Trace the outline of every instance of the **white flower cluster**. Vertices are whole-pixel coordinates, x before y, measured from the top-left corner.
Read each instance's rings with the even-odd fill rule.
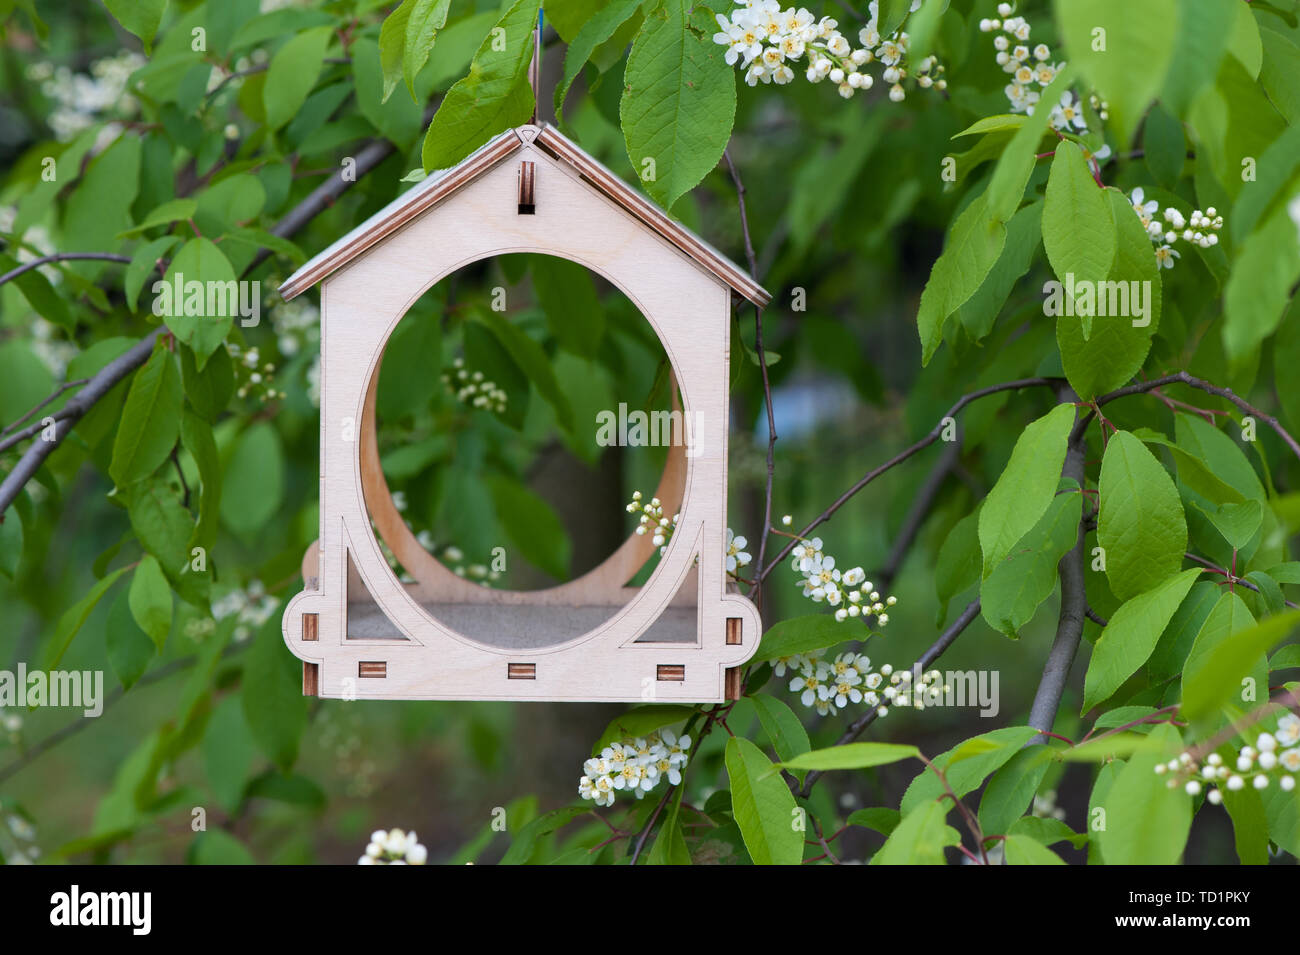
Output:
[[[819,538],[799,540],[793,551],[792,569],[796,575],[798,585],[802,587],[802,595],[816,602],[824,601],[837,609],[834,614],[837,621],[844,622],[850,618],[875,616],[878,627],[883,627],[890,623],[887,608],[894,606],[898,600],[892,595],[882,598],[860,566],[842,572],[837,568],[835,558],[823,552],[823,541]]]
[[[1258,790],[1266,790],[1274,779],[1281,790],[1291,793],[1296,787],[1296,774],[1300,774],[1300,718],[1288,712],[1280,718],[1274,733],[1260,733],[1254,746],[1242,746],[1232,766],[1217,753],[1209,753],[1202,766],[1187,751],[1165,764],[1155,766],[1156,774],[1170,774],[1169,787],[1174,788],[1181,784],[1188,795],[1197,796],[1206,786],[1206,800],[1216,806],[1222,802],[1221,786],[1231,791],[1244,790],[1249,776],[1251,785]]]
[[[800,693],[801,704],[815,709],[822,716],[832,715],[852,703],[875,708],[879,716],[887,716],[890,705],[923,710],[930,699],[947,691],[941,686],[942,675],[936,670],[914,676],[909,670],[896,671],[889,663],[874,670],[868,655],[850,652],[841,653],[832,660],[828,659],[829,651],[825,649],[774,659],[774,673],[778,678],[792,673],[789,690]]]
[[[258,346],[249,347],[245,352],[238,343],[228,342],[225,347],[235,363],[236,376],[239,381],[236,391],[237,398],[244,399],[251,395],[265,403],[284,398],[286,393],[275,388],[273,374],[276,369],[275,363],[262,361]]]
[[[1172,269],[1180,253],[1172,247],[1180,239],[1207,249],[1218,244],[1219,238],[1217,233],[1223,228],[1224,220],[1213,206],[1205,210],[1195,209],[1188,220],[1175,207],[1168,207],[1159,215],[1159,203],[1155,200],[1146,200],[1144,190],[1140,187],[1133,190],[1130,197],[1133,209],[1138,216],[1156,248],[1155,252],[1158,264],[1163,268]]]
[[[627,512],[633,514],[640,513],[639,523],[635,530],[636,535],[653,534],[652,542],[659,550],[661,556],[666,552],[667,544],[677,526],[680,516],[676,513],[670,520],[664,515],[662,503],[656,496],[648,502],[643,501],[643,494],[639,491],[634,491],[631,502],[626,505]]]
[[[874,77],[860,68],[879,61],[882,67],[881,79],[890,86],[889,99],[899,103],[906,97],[903,81],[911,76],[919,87],[945,90],[944,68],[934,56],[926,56],[913,69],[907,58],[909,35],[900,29],[885,38],[879,33],[877,0],[870,2],[870,21],[858,32],[859,48],[855,48],[839,30],[837,20],[826,16],[818,20],[806,8],[782,8],[778,0],[744,0],[744,5],[731,11],[730,16],[715,15],[720,31],[713,36],[714,43],[727,47],[725,62],[745,68],[745,82],[752,87],[760,82],[784,85],[793,81],[795,73],[790,64],[805,60],[804,73],[808,81],[815,84],[829,78],[844,99],[874,86]],[[911,10],[919,9],[920,0],[914,0]]]
[[[237,615],[237,622],[233,635],[234,641],[244,641],[273,616],[279,605],[279,600],[267,593],[260,580],[252,579],[246,589],[234,589],[213,601],[211,606],[213,619],[219,620],[232,615]]]
[[[24,722],[22,714],[17,711],[7,711],[0,706],[0,728],[12,743],[18,743]]]
[[[486,379],[481,371],[470,372],[464,366],[463,358],[455,358],[452,372],[442,374],[442,380],[448,391],[456,396],[459,401],[471,407],[483,409],[498,413],[505,412],[508,395],[493,382]]]
[[[747,539],[743,536],[734,534],[732,528],[727,528],[726,534],[725,557],[726,571],[734,576],[740,568],[748,565],[751,561],[751,555],[743,550],[747,545]]]
[[[270,311],[271,324],[277,337],[277,346],[281,354],[287,358],[295,356],[305,347],[315,346],[319,342],[320,332],[320,312],[318,307],[305,297],[300,297],[274,305]]]
[[[127,93],[129,77],[147,61],[138,53],[127,51],[116,56],[98,60],[91,65],[89,74],[75,73],[66,66],[56,66],[47,62],[34,63],[27,69],[28,78],[39,84],[43,95],[55,103],[47,120],[58,141],[68,141],[95,123],[103,114],[111,111],[124,118],[134,115],[139,104]],[[111,136],[116,137],[118,130],[114,130]]]
[[[358,861],[358,865],[423,865],[427,860],[427,848],[419,843],[415,832],[408,833],[396,828],[390,831],[378,830],[372,833],[369,845]]]
[[[671,786],[680,784],[682,771],[687,765],[691,741],[689,736],[678,736],[666,728],[639,738],[614,743],[603,749],[600,754],[585,761],[579,784],[579,796],[600,806],[611,806],[618,791],[632,792],[639,799],[665,779]]]
[[[5,816],[7,832],[0,831],[0,835],[9,835],[9,849],[4,853],[7,864],[16,865],[34,864],[41,855],[40,847],[35,844],[37,833],[35,828],[30,821],[14,811]]]
[[[1015,9],[1012,4],[1004,2],[997,5],[998,18],[980,20],[979,27],[982,32],[997,32],[994,42],[997,63],[1011,76],[1011,82],[1004,88],[1012,112],[1032,115],[1041,97],[1041,91],[1049,86],[1066,64],[1052,62],[1052,52],[1048,44],[1038,43],[1030,49],[1031,26],[1024,16],[1012,16]],[[1057,131],[1076,134],[1088,131],[1081,100],[1073,91],[1066,91],[1052,108],[1048,122]],[[1091,104],[1102,120],[1108,119],[1107,104],[1092,96]],[[1096,155],[1096,159],[1105,159],[1109,154],[1109,147],[1103,147]]]

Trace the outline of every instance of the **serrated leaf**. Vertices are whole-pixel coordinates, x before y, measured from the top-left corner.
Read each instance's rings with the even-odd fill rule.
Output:
[[[798,865],[803,857],[803,832],[796,827],[798,809],[793,795],[781,777],[772,772],[773,765],[756,745],[744,738],[731,737],[726,744],[725,762],[731,786],[732,811],[751,859],[758,865]]]
[[[267,127],[276,131],[293,119],[307,99],[322,69],[325,53],[333,37],[333,30],[328,27],[318,27],[301,32],[291,37],[271,58],[262,92]]]
[[[528,121],[536,102],[526,76],[533,52],[532,32],[536,22],[540,0],[517,0],[503,15],[479,48],[472,61],[469,74],[453,85],[444,98],[427,131],[422,152],[423,167],[427,171],[453,166],[499,132]]]
[[[978,529],[983,556],[983,576],[988,577],[1022,537],[1042,518],[1055,496],[1066,452],[1067,441],[1075,420],[1075,410],[1072,405],[1062,404],[1026,427],[1014,446],[1009,460],[993,489],[989,493],[979,513]]]
[[[1119,431],[1109,439],[1103,459],[1098,485],[1100,513],[1098,518],[1097,541],[1105,549],[1107,578],[1116,597],[1127,599],[1152,588],[1178,571],[1187,548],[1187,526],[1180,497],[1167,471],[1136,436],[1126,431]]]
[[[109,472],[118,487],[125,487],[152,474],[168,457],[179,435],[182,388],[175,358],[161,340],[148,361],[134,376],[125,403],[115,439]]]
[[[1130,598],[1112,615],[1097,641],[1088,665],[1082,709],[1085,713],[1098,703],[1105,701],[1150,657],[1164,631],[1202,571],[1198,569],[1191,569],[1167,578],[1149,590]]]
[[[699,183],[719,162],[731,134],[736,108],[735,72],[723,61],[723,50],[710,39],[716,27],[706,9],[693,10],[685,0],[663,0],[648,14],[629,55],[624,74],[624,89],[619,112],[627,153],[647,192],[665,208],[671,208],[679,197]]]

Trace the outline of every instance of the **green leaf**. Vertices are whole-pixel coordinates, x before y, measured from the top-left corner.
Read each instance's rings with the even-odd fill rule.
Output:
[[[1062,821],[1052,818],[1042,818],[1034,816],[1026,816],[1017,821],[1010,829],[1009,834],[1023,835],[1033,839],[1041,845],[1050,846],[1058,842],[1067,841],[1076,848],[1080,848],[1088,843],[1088,836],[1076,833]]]
[[[1006,865],[1065,865],[1064,861],[1055,853],[1043,846],[1035,840],[1025,835],[1008,835],[1003,843]]]
[[[383,21],[380,32],[379,44],[380,62],[383,79],[382,102],[386,103],[397,85],[403,79],[407,28],[415,0],[402,0]],[[412,100],[416,96],[412,90]]]
[[[510,847],[502,858],[500,865],[518,865],[527,863],[531,857],[539,839],[560,828],[589,811],[587,805],[564,807],[541,815],[527,823],[512,840]]]
[[[105,6],[122,27],[139,38],[142,43],[146,54],[151,53],[153,40],[160,25],[168,0],[104,0]]]
[[[944,851],[946,847],[960,844],[960,835],[945,823],[946,813],[945,807],[932,799],[918,806],[907,814],[889,836],[882,847],[871,860],[872,865],[945,865]]]
[[[564,391],[560,386],[550,360],[540,345],[515,325],[497,312],[481,310],[473,313],[473,320],[487,328],[531,382],[538,392],[553,408],[561,427],[568,431],[573,431],[573,415],[572,408]]]
[[[1041,519],[1017,543],[1003,560],[996,565],[981,586],[981,614],[993,628],[1014,639],[1055,589],[1058,563],[1078,542],[1083,496],[1075,491],[1056,495]]]
[[[790,761],[808,752],[811,745],[806,731],[800,719],[789,706],[779,699],[763,693],[757,693],[749,697],[759,717],[760,723],[779,759]]]
[[[937,625],[942,626],[946,620],[948,603],[954,597],[980,582],[982,565],[978,531],[978,512],[965,516],[953,526],[941,546],[937,559],[935,574],[936,591],[940,606],[940,618]]]
[[[942,342],[944,322],[975,294],[999,259],[1007,238],[1007,226],[989,213],[986,194],[970,203],[953,224],[943,252],[933,266],[921,298],[917,319],[922,348],[922,364],[927,365]]]
[[[167,201],[155,208],[131,229],[118,233],[117,238],[122,239],[136,236],[153,227],[191,218],[197,210],[199,204],[194,199],[182,198]]]
[[[294,118],[307,99],[321,71],[326,51],[333,37],[333,30],[328,27],[318,27],[301,32],[291,37],[271,58],[262,92],[267,126],[272,130],[278,130]]]
[[[1007,464],[994,487],[988,494],[979,514],[979,537],[983,554],[983,575],[986,579],[1022,537],[1034,527],[1047,511],[1055,495],[1065,457],[1067,441],[1075,420],[1075,409],[1070,404],[1059,404],[1046,415],[1029,424],[1017,440]]]
[[[985,195],[988,215],[997,222],[1006,224],[1018,209],[1035,168],[1040,145],[1048,126],[1051,109],[1040,109],[1028,118],[1008,143],[995,168]],[[1042,104],[1053,104],[1059,101],[1062,95],[1074,82],[1076,72],[1073,62],[1063,66],[1041,97]]]
[[[897,827],[901,820],[901,815],[898,810],[881,807],[875,807],[854,811],[845,822],[849,825],[866,827],[888,837]]]
[[[969,739],[933,759],[933,766],[944,773],[952,790],[959,798],[974,790],[990,775],[1010,760],[1038,732],[1031,727],[1015,726],[991,731]],[[901,801],[900,811],[907,813],[926,801],[937,799],[946,791],[938,776],[930,767],[926,767],[910,784]]]
[[[981,135],[993,132],[1009,130],[1017,130],[1027,122],[1029,117],[1022,114],[999,114],[981,119],[952,137],[952,139],[973,135]]]
[[[654,843],[646,859],[647,865],[693,865],[690,853],[679,823],[680,806],[684,791],[683,787],[677,787],[676,791]]]
[[[683,722],[696,712],[693,706],[657,704],[635,708],[617,717],[609,723],[593,747],[592,754],[597,756],[606,747],[613,743],[639,738],[657,730]]]
[[[535,100],[526,78],[533,51],[532,32],[536,23],[540,0],[517,0],[500,19],[479,48],[471,63],[469,74],[453,85],[444,98],[427,131],[422,152],[423,167],[426,171],[453,166],[499,132],[527,121],[532,114]]]
[[[209,550],[216,544],[218,522],[221,499],[222,469],[212,427],[187,408],[182,418],[181,431],[183,446],[193,459],[198,472],[201,489],[199,500],[199,519],[195,528],[191,543]]]
[[[726,744],[725,762],[731,786],[732,811],[751,859],[758,865],[799,865],[803,856],[803,832],[796,827],[800,810],[784,780],[772,771],[773,765],[756,745],[743,738],[731,737]]]
[[[1191,722],[1212,716],[1223,705],[1231,701],[1242,689],[1242,680],[1258,668],[1267,651],[1293,634],[1300,622],[1300,610],[1272,616],[1251,627],[1251,616],[1235,594],[1225,594],[1212,612],[1197,638],[1184,671],[1180,714]],[[1267,693],[1267,687],[1260,687],[1258,692]]]
[[[1180,787],[1168,788],[1166,777],[1155,773],[1154,766],[1181,751],[1181,736],[1171,724],[1161,724],[1150,735],[1159,748],[1135,753],[1119,772],[1098,804],[1105,812],[1105,826],[1097,831],[1095,841],[1107,865],[1169,865],[1179,863],[1190,828],[1192,815],[1191,798]],[[1089,818],[1093,819],[1095,810],[1090,809]]]
[[[812,614],[780,621],[769,629],[762,637],[759,648],[749,663],[753,664],[834,646],[852,638],[852,634],[830,614]]]
[[[1002,767],[992,774],[981,798],[978,817],[981,828],[986,835],[1005,834],[1029,808],[1048,770],[1054,762],[1054,751],[1046,746],[1031,746],[1018,751]]]
[[[1223,504],[1213,510],[1194,504],[1211,522],[1234,550],[1244,549],[1260,528],[1263,520],[1263,508],[1260,502],[1252,499],[1243,502]]]
[[[437,35],[446,22],[450,6],[450,0],[414,0],[405,30],[402,61],[402,72],[412,99],[418,102],[415,84],[416,77],[428,60],[434,46]],[[387,99],[388,90],[384,90]]]
[[[107,656],[111,667],[124,689],[128,689],[143,675],[156,652],[155,646],[137,624],[128,605],[127,593],[123,591],[118,593],[110,607],[106,621],[105,634]]]
[[[567,531],[552,507],[529,488],[512,479],[493,477],[488,482],[499,523],[524,558],[540,570],[561,581],[569,578],[572,547]]]
[[[263,528],[279,509],[284,494],[285,474],[284,452],[278,433],[268,421],[258,421],[240,435],[226,467],[221,494],[220,516],[223,522],[237,534],[249,537]]]
[[[807,752],[791,760],[779,764],[781,768],[823,771],[867,768],[891,763],[910,758],[920,758],[920,751],[914,746],[905,744],[869,743],[850,743]]]
[[[182,503],[178,491],[165,479],[155,476],[132,487],[128,508],[131,524],[145,550],[156,557],[163,572],[175,591],[182,599],[201,608],[205,607],[209,585],[209,577],[192,570],[190,542],[194,529],[193,519]]]
[[[177,237],[172,235],[166,235],[138,247],[132,255],[132,261],[127,267],[124,279],[124,290],[129,307],[132,311],[136,309],[140,294],[148,277],[154,274],[159,260],[173,247],[182,241]]]
[[[301,668],[297,659],[290,654],[283,641],[279,614],[274,614],[255,635],[244,666],[241,691],[243,713],[252,736],[262,753],[284,773],[288,773],[297,759],[301,738],[307,722],[307,702],[301,691]]]
[[[1167,472],[1140,440],[1129,432],[1119,430],[1107,443],[1098,483],[1100,506],[1097,533],[1098,543],[1105,549],[1107,578],[1116,597],[1127,599],[1152,588],[1178,571],[1187,548],[1187,527],[1179,494]]]
[[[1064,371],[1072,387],[1085,400],[1115,389],[1126,383],[1141,369],[1151,348],[1151,339],[1158,327],[1162,308],[1160,270],[1147,235],[1127,198],[1116,189],[1106,189],[1117,234],[1117,249],[1114,264],[1105,285],[1098,285],[1089,307],[1087,294],[1076,305],[1094,312],[1089,336],[1085,339],[1077,307],[1075,317],[1049,310],[1048,314],[1058,314],[1056,335]],[[1100,314],[1104,297],[1106,315]]]
[[[119,487],[125,487],[153,473],[169,456],[179,434],[182,393],[181,382],[174,357],[160,339],[149,360],[135,375],[126,399],[114,444],[109,473]]]
[[[207,238],[199,237],[187,242],[172,259],[154,304],[155,311],[161,310],[165,323],[178,339],[193,349],[197,368],[201,370],[214,352],[219,348],[229,332],[239,305],[238,283],[234,270],[223,252]],[[176,294],[178,277],[181,283],[181,294]],[[202,289],[201,293],[190,294],[190,289]]]
[[[198,833],[187,854],[187,863],[194,865],[215,865],[219,866],[242,865],[257,865],[256,860],[246,846],[239,839],[223,829],[216,828]]]
[[[662,0],[648,13],[627,60],[619,113],[628,155],[647,192],[665,208],[671,208],[678,198],[699,183],[718,163],[730,137],[736,109],[735,72],[724,62],[722,48],[710,39],[717,28],[706,8],[693,9],[685,0]]]
[[[1111,273],[1116,253],[1116,226],[1105,191],[1094,179],[1081,149],[1075,144],[1063,141],[1057,147],[1046,189],[1042,226],[1043,245],[1057,278],[1069,288],[1081,282],[1094,287]],[[1085,339],[1090,336],[1091,315],[1082,315]]]
[[[1090,0],[1086,3],[1054,0],[1056,19],[1069,61],[1109,104],[1110,122],[1124,148],[1129,144],[1147,108],[1161,89],[1173,55],[1177,30],[1170,27],[1180,22],[1180,4],[1175,0],[1148,0],[1136,5],[1125,0]]]
[[[564,61],[564,75],[554,92],[554,110],[557,117],[562,119],[564,102],[571,85],[597,48],[614,36],[620,27],[636,14],[644,0],[612,0],[584,23],[567,49]]]
[[[1272,103],[1293,127],[1300,122],[1300,49],[1292,40],[1280,33],[1270,29],[1260,29],[1263,59],[1259,78]]]
[[[1042,218],[1044,206],[1043,202],[1033,202],[1016,212],[1007,227],[1006,241],[996,263],[976,292],[956,311],[958,321],[975,340],[981,340],[989,334],[1013,289],[1034,263],[1042,237]]]
[[[1167,578],[1147,591],[1127,599],[1110,618],[1097,641],[1088,664],[1082,709],[1085,713],[1097,704],[1106,700],[1151,656],[1161,636],[1202,571],[1198,569],[1191,569]]]
[[[1199,0],[1195,16],[1179,16],[1171,65],[1159,99],[1176,115],[1183,115],[1195,95],[1207,83],[1212,82],[1226,50],[1240,4],[1239,0]],[[1149,155],[1151,128],[1148,124],[1143,134],[1143,144]],[[1160,111],[1154,109],[1148,118],[1148,123]]]
[[[1251,786],[1235,792],[1222,786],[1223,805],[1233,823],[1235,846],[1241,865],[1267,865],[1269,860],[1269,844],[1268,823],[1264,803],[1260,793]]]
[[[605,316],[590,271],[573,261],[552,256],[530,256],[530,269],[538,302],[546,314],[548,326],[562,347],[576,355],[593,359],[597,355],[605,328]]]
[[[146,553],[137,566],[133,574],[129,592],[129,608],[132,616],[142,632],[150,638],[158,652],[162,651],[171,629],[173,608],[171,590],[155,557]]]
[[[1300,246],[1296,238],[1297,227],[1285,208],[1280,208],[1243,243],[1234,259],[1224,291],[1225,320],[1221,329],[1225,350],[1230,360],[1241,360],[1277,329],[1290,300],[1293,286],[1300,277]]]
[[[60,617],[50,641],[45,667],[48,671],[56,669],[71,643],[103,596],[128,568],[123,567],[117,570],[98,581],[81,599],[66,610]]]
[[[423,129],[423,113],[419,104],[406,96],[394,100],[387,98],[380,66],[380,54],[374,43],[366,38],[359,38],[351,48],[352,68],[357,106],[361,113],[386,138],[403,146],[413,143]]]
[[[216,348],[200,372],[192,351],[187,348],[179,348],[182,382],[186,397],[192,409],[208,422],[215,422],[228,405],[235,389],[234,365],[226,348]]]

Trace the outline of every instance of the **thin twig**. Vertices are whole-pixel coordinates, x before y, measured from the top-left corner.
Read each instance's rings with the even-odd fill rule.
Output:
[[[1036,377],[989,386],[964,395],[954,404],[926,436],[862,477],[816,518],[804,528],[767,564],[761,567],[756,579],[761,582],[780,564],[801,538],[806,538],[809,533],[826,521],[843,505],[866,486],[880,476],[913,456],[939,439],[944,429],[946,420],[953,418],[970,403],[980,398],[1001,392],[1032,387],[1059,386],[1060,379]]]
[[[2,430],[0,434],[7,434],[43,408],[63,394],[66,390],[86,384],[90,379],[84,378],[62,383],[55,392],[41,401],[33,408]],[[4,449],[4,445],[0,444],[0,450]]]
[[[90,252],[68,252],[48,255],[32,260],[19,266],[0,276],[0,286],[32,270],[44,265],[64,261],[98,260],[129,264],[132,259],[128,256],[112,253]]]
[[[772,520],[775,445],[778,439],[774,415],[772,393],[766,358],[763,334],[762,309],[755,304],[754,309],[755,335],[755,349],[761,374],[768,427],[768,441],[766,455],[766,484],[763,522],[756,567],[763,568]],[[738,169],[732,159],[729,150],[724,150],[724,158],[736,190],[746,256],[751,276],[754,280],[758,281],[758,267],[749,227],[746,203],[746,190]],[[750,591],[761,610],[762,600],[761,577]]]

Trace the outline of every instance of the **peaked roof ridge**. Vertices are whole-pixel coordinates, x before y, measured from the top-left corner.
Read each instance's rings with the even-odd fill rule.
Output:
[[[550,124],[518,126],[498,134],[454,167],[434,172],[303,264],[279,287],[280,295],[287,301],[302,293],[438,204],[529,143],[573,168],[588,184],[730,286],[737,294],[763,308],[772,298],[746,271],[688,228],[679,223]]]

